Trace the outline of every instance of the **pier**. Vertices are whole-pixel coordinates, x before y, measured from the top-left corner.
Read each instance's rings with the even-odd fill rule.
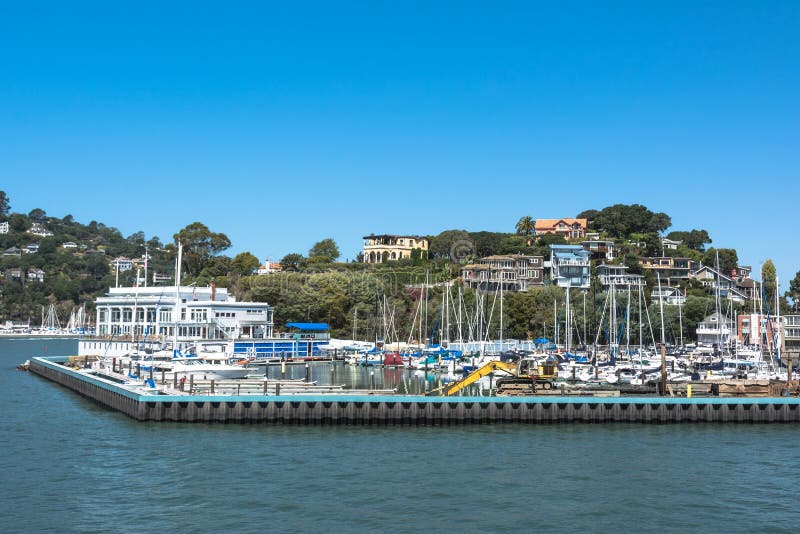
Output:
[[[303,394],[261,394],[198,394],[178,391],[167,394],[161,390],[127,387],[62,365],[66,358],[35,357],[30,360],[29,371],[139,421],[302,424],[313,425],[449,425],[500,423],[548,424],[559,423],[686,423],[693,422],[744,423],[800,423],[800,398],[794,397],[692,397],[574,397],[550,395],[541,397],[434,397],[403,395],[387,395],[379,391],[357,394],[347,392]]]

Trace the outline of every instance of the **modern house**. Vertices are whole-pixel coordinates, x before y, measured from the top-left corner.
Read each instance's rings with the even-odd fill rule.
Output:
[[[759,346],[768,351],[773,351],[780,339],[780,325],[777,317],[769,317],[765,315],[752,313],[754,314],[739,314],[737,318],[737,339],[739,344],[747,346]]]
[[[662,249],[669,250],[677,250],[678,246],[684,242],[677,240],[671,240],[665,237],[660,238]]]
[[[119,256],[121,257],[114,258],[110,263],[111,270],[122,272],[132,270],[134,265],[132,260],[126,257]]]
[[[66,242],[62,244],[62,248],[67,249],[75,249],[77,248],[77,244],[73,242]]]
[[[498,255],[482,258],[471,264],[467,265],[461,269],[461,276],[465,286],[481,291],[495,291],[501,287],[506,291],[527,291],[530,287],[544,285],[544,262],[542,256],[514,255]]]
[[[717,346],[720,348],[726,345],[735,331],[736,323],[731,319],[727,318],[716,312],[707,317],[698,324],[696,332],[698,343],[709,346]]]
[[[8,234],[9,232],[9,222],[7,221],[3,221],[5,222],[0,222],[0,234]]]
[[[800,315],[791,314],[783,317],[783,328],[784,338],[783,336],[784,345],[783,350],[787,353],[789,353],[796,357],[800,352]]]
[[[390,261],[411,258],[413,250],[419,250],[422,257],[427,257],[429,244],[427,238],[416,235],[392,235],[388,234],[364,236],[363,263],[381,263],[385,261]]]
[[[17,267],[13,267],[6,270],[5,275],[6,279],[11,280],[22,280],[22,269]]]
[[[39,249],[39,244],[35,243],[33,243],[26,245],[27,246],[23,249],[23,253],[37,253]]]
[[[733,279],[708,266],[702,266],[696,271],[690,274],[690,278],[700,281],[704,287],[708,289],[710,293],[714,293],[719,292],[720,298],[731,300],[735,302],[745,302],[747,299],[745,295],[737,289]]]
[[[30,282],[44,282],[45,273],[42,269],[36,268],[28,268],[26,279]]]
[[[564,219],[537,219],[535,222],[535,235],[556,234],[563,236],[566,240],[575,239],[581,239],[585,238],[587,229],[587,219],[562,218]]]
[[[588,240],[580,243],[587,251],[589,251],[593,260],[606,261],[610,261],[614,259],[614,241],[596,240]]]
[[[3,252],[3,256],[21,256],[22,252],[22,250],[16,247],[12,246]]]
[[[683,281],[688,281],[691,274],[701,267],[700,263],[689,258],[667,257],[663,256],[661,257],[645,257],[640,259],[643,268],[653,270],[657,278],[660,278],[662,285],[677,286]]]
[[[596,267],[596,273],[601,284],[606,288],[613,288],[619,291],[627,290],[629,286],[633,288],[646,286],[646,283],[642,275],[632,274],[628,273],[628,267],[624,265],[612,265],[602,264]]]
[[[580,245],[550,245],[550,260],[544,265],[550,269],[550,277],[553,283],[561,287],[580,288],[586,289],[590,287],[590,253]]]
[[[663,301],[663,304],[668,305],[681,305],[685,304],[686,298],[684,291],[677,287],[663,285],[660,287],[654,286],[651,291],[651,302],[654,304],[659,304],[659,301]]]
[[[46,237],[51,236],[54,234],[45,228],[43,224],[38,222],[34,222],[31,227],[28,231],[28,233],[41,237]]]

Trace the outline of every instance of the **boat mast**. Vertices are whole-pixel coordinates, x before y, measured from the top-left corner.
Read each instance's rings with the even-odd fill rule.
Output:
[[[174,310],[174,320],[173,343],[173,355],[178,346],[178,324],[180,319],[181,305],[180,289],[181,277],[182,251],[182,244],[179,240],[178,245],[178,251],[176,260],[175,283],[175,292],[176,298]]]
[[[502,277],[503,273],[501,269],[500,274],[500,324],[499,339],[500,343],[499,346],[499,350],[502,354],[503,350],[503,297],[504,293],[503,288],[503,279]]]
[[[570,289],[568,285],[565,289],[565,352],[569,354],[571,347],[571,333],[570,316],[571,312],[570,307]]]
[[[630,305],[631,291],[630,282],[628,282],[627,287],[626,317],[625,321],[626,323],[626,352],[630,358]]]
[[[662,298],[659,298],[659,305],[661,320],[661,339],[662,347],[666,346],[665,339],[664,320],[663,309],[663,297],[660,278],[660,273],[658,273],[658,282],[659,294]]]
[[[136,329],[137,319],[139,288],[139,281],[140,269],[137,268],[136,273],[136,279],[134,300],[133,311],[132,324],[131,337],[132,343],[136,343]]]

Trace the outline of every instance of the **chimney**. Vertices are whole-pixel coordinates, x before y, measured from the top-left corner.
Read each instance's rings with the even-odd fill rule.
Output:
[[[211,301],[215,301],[216,289],[216,285],[214,281],[212,281],[210,282],[211,294]]]

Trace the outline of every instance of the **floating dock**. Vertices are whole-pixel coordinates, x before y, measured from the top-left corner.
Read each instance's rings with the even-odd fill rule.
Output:
[[[313,425],[452,425],[491,423],[610,423],[614,422],[655,423],[719,422],[724,423],[800,423],[800,397],[749,398],[590,397],[439,397],[384,395],[185,395],[168,395],[156,390],[152,394],[144,388],[133,390],[61,365],[67,358],[37,357],[30,360],[30,371],[139,421],[306,424]]]

